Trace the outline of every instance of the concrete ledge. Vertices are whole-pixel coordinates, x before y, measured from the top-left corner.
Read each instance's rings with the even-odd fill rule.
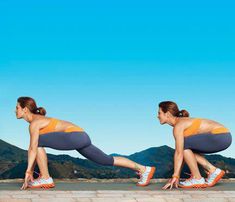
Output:
[[[108,202],[117,202],[121,201],[130,202],[203,202],[235,202],[235,180],[223,180],[215,186],[211,188],[197,189],[184,189],[162,190],[162,186],[165,184],[166,180],[152,180],[150,185],[146,187],[139,187],[135,185],[137,180],[133,179],[102,180],[98,179],[86,180],[55,180],[56,187],[52,189],[29,189],[21,191],[20,188],[23,181],[23,179],[0,181],[0,202],[51,202],[52,200],[56,200],[56,202]]]

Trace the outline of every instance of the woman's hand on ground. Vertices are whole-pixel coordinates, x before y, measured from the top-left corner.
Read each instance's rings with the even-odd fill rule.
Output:
[[[21,188],[21,190],[23,190],[27,189],[28,185],[28,182],[31,181],[33,182],[34,179],[32,174],[26,172],[25,175],[24,183],[23,184]]]
[[[177,189],[178,187],[179,179],[176,177],[174,177],[170,179],[167,184],[163,187],[161,188],[164,190],[169,189],[167,188],[171,189],[173,188],[171,187],[175,186]]]

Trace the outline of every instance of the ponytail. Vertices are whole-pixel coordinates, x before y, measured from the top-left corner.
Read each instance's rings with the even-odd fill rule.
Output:
[[[38,107],[40,108],[36,108],[33,112],[33,113],[38,114],[45,116],[46,114],[46,110],[42,107]]]
[[[182,110],[178,112],[177,117],[189,117],[190,114],[189,113],[187,110]]]
[[[167,112],[169,111],[173,116],[180,117],[189,117],[189,115],[190,115],[188,111],[184,110],[179,110],[179,109],[176,103],[171,101],[164,101],[160,103],[159,102],[159,106],[165,114]]]

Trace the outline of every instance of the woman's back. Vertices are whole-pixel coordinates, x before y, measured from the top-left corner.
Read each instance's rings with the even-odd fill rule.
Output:
[[[43,134],[51,132],[66,132],[79,131],[83,131],[83,129],[70,122],[53,118],[43,116],[39,115],[38,115],[37,119],[34,120],[34,124],[39,124],[40,131],[38,132],[41,134]]]
[[[187,136],[197,133],[197,134],[208,133],[209,133],[215,130],[216,129],[225,128],[223,125],[215,121],[207,119],[201,118],[192,118],[186,117],[184,118],[180,118],[176,125],[174,126],[176,126],[180,123],[184,129],[184,135]]]

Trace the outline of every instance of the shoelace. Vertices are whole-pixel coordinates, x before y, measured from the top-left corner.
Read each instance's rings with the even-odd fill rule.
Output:
[[[214,173],[215,172],[211,173],[210,173],[206,171],[205,171],[207,175],[206,181],[208,182],[208,180]]]
[[[185,180],[185,181],[189,181],[193,179],[193,175],[188,173],[184,172],[185,174],[190,176],[191,177]],[[196,189],[200,189],[200,187],[195,187]]]
[[[34,173],[38,175],[39,176],[35,179],[33,180],[40,180],[41,178],[41,174],[35,171],[33,171]]]
[[[137,172],[138,177],[139,176],[141,182],[143,179],[143,174],[141,172]]]
[[[144,176],[140,171],[136,171],[138,172],[135,172],[139,178],[140,180],[141,181],[142,181]]]
[[[145,173],[147,168],[145,167],[146,168],[143,174],[139,171],[134,172],[139,176],[141,176]]]
[[[32,183],[36,181],[39,181],[41,178],[41,174],[36,172],[37,171],[33,171],[33,173],[37,174],[38,176],[37,178],[33,179],[34,180],[30,182]]]
[[[141,172],[140,171],[136,171],[138,172],[134,172],[139,176],[141,176]]]
[[[193,179],[193,175],[189,173],[184,172],[184,174],[189,175],[191,177],[185,180],[186,181],[191,181],[189,180]]]

